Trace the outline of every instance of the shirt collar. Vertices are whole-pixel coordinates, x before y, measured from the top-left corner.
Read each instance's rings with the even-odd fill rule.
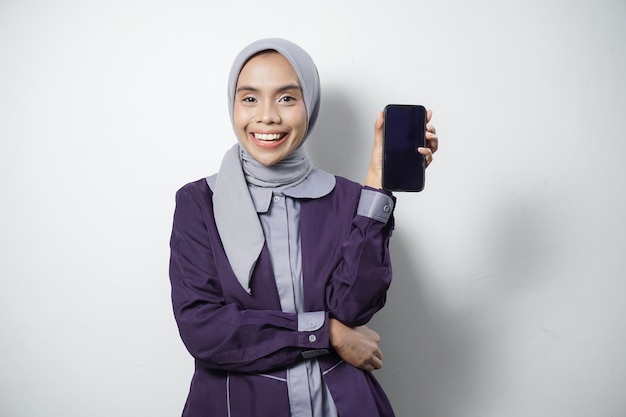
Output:
[[[281,194],[297,199],[314,199],[323,197],[327,195],[334,189],[336,182],[335,176],[329,173],[319,169],[314,169],[305,180],[294,186],[283,189],[273,189],[263,188],[252,185],[247,185],[255,208],[258,213],[264,213],[268,211],[270,206],[272,197],[274,193]]]
[[[270,206],[273,193],[277,192],[296,199],[314,199],[324,197],[334,189],[336,182],[335,176],[325,171],[315,168],[307,177],[304,181],[294,186],[281,190],[276,190],[247,185],[257,213],[264,213],[268,211]],[[212,175],[206,179],[212,191],[215,190],[217,175]]]

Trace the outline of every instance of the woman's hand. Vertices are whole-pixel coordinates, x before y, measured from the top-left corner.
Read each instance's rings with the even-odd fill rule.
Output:
[[[433,160],[433,154],[437,151],[438,147],[438,138],[436,134],[436,128],[430,122],[432,118],[432,110],[427,110],[427,116],[426,135],[425,133],[426,141],[426,147],[419,147],[418,152],[423,155],[424,155],[426,163],[427,168]]]
[[[330,318],[330,339],[332,347],[343,360],[353,366],[369,372],[382,368],[382,353],[379,348],[380,336],[374,331],[365,326],[360,326],[352,328],[343,324],[340,321]]]
[[[382,188],[382,170],[383,148],[383,135],[384,113],[380,111],[374,125],[374,142],[367,174],[364,184],[373,188]],[[426,147],[420,147],[416,150],[425,157],[426,167],[428,167],[433,160],[433,154],[438,150],[438,139],[434,125],[430,122],[433,114],[432,110],[427,110],[426,140]]]

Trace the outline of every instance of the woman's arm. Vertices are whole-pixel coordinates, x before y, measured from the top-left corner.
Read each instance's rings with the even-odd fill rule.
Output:
[[[390,194],[381,189],[382,167],[383,124],[383,112],[379,112],[378,117],[374,125],[374,141],[365,183],[365,187],[362,191],[356,215],[352,221],[352,229],[342,248],[341,260],[332,274],[327,287],[327,303],[331,316],[350,326],[364,325],[385,303],[386,293],[391,281],[391,265],[389,251],[389,241],[394,227],[393,214],[395,200]],[[432,161],[432,157],[438,146],[438,140],[434,126],[430,123],[432,116],[430,109],[427,113],[427,147],[416,150],[424,155],[428,164]]]
[[[363,190],[371,195],[368,202],[360,201],[358,213],[373,213],[378,220],[355,219],[351,236],[344,246],[344,259],[330,281],[327,302],[331,307],[331,313],[342,320],[330,319],[330,336],[331,344],[337,353],[347,362],[356,367],[369,371],[382,368],[382,353],[379,347],[380,338],[378,334],[365,326],[354,326],[366,322],[383,306],[387,289],[391,279],[391,266],[389,262],[388,243],[393,227],[384,223],[393,222],[393,217],[384,218],[385,205],[393,210],[392,202],[384,202],[382,214],[372,201],[372,191]],[[383,112],[379,112],[374,128],[374,142],[365,182],[366,187],[382,191],[383,119]],[[438,150],[438,139],[435,128],[431,123],[432,113],[431,109],[427,113],[427,121],[426,132],[427,146],[416,150],[425,157],[427,167],[432,162],[434,153]],[[346,266],[346,256],[351,259],[352,268]],[[355,274],[348,273],[352,269],[360,272]],[[353,328],[343,323],[352,323]]]
[[[393,198],[383,192],[366,188],[361,190],[359,208],[356,213],[351,215],[350,224],[350,233],[340,246],[338,264],[334,266],[326,287],[326,306],[331,316],[352,327],[366,324],[386,303],[386,294],[392,278],[391,261],[389,251],[389,242],[393,228]],[[362,206],[367,206],[368,210],[361,212]]]

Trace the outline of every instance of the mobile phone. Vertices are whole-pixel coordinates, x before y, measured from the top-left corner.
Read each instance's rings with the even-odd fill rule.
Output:
[[[423,155],[417,152],[417,147],[425,147],[426,117],[426,108],[420,105],[396,104],[390,104],[384,107],[383,142],[383,163],[382,184],[384,189],[391,191],[411,191],[418,192],[424,190],[425,180],[425,161]]]

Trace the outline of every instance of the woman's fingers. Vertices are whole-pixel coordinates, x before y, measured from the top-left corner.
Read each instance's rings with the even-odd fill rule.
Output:
[[[421,147],[417,148],[418,152],[424,156],[426,167],[428,167],[433,160],[433,151],[429,148]]]
[[[438,138],[435,127],[431,122],[433,111],[428,109],[427,114],[427,120],[425,137],[426,141],[426,147],[418,147],[418,152],[424,156],[425,160],[425,166],[428,167],[433,160],[433,155],[438,149]]]

